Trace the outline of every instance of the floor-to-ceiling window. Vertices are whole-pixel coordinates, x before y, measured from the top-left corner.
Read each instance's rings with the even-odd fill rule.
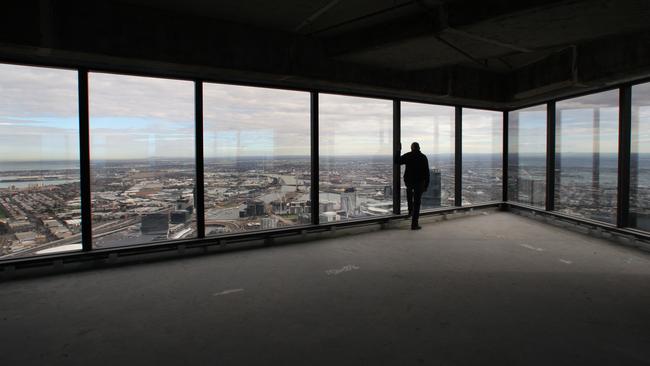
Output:
[[[93,247],[100,248],[148,243],[165,240],[196,237],[194,203],[195,186],[194,83],[188,81],[99,73],[89,73],[90,138]]]
[[[630,226],[643,230],[650,231],[650,83],[643,84],[632,86],[632,128],[630,192]]]
[[[319,132],[320,168],[319,194],[320,222],[325,223],[353,218],[378,216],[391,214],[393,189],[392,180],[392,120],[393,116],[392,101],[386,100],[326,94],[320,94]]]
[[[429,164],[430,184],[422,199],[422,209],[426,209],[454,205],[455,179],[454,174],[455,124],[455,111],[454,107],[405,102],[401,104],[401,138],[402,154],[410,151],[410,147],[413,142],[418,142],[423,153],[427,156]],[[401,194],[402,212],[406,212],[406,195],[404,191],[404,183],[402,179],[402,190]],[[404,171],[404,166],[402,166],[401,175]]]
[[[72,70],[0,64],[0,258],[5,259],[81,249],[81,227],[79,169],[79,136],[77,72]]]
[[[462,113],[462,205],[468,205],[502,200],[502,150],[503,116],[502,112],[463,108]]]
[[[560,212],[606,222],[614,223],[616,217],[618,146],[618,89],[556,102],[556,137],[555,208]]]
[[[546,132],[547,116],[546,105],[542,105],[509,112],[508,121],[508,200],[540,207],[545,207],[546,187]]]
[[[306,92],[205,83],[203,104],[204,112],[204,150],[205,208],[206,234],[210,235],[259,229],[271,229],[310,223],[311,212],[310,189],[311,176],[310,145],[310,94]]]

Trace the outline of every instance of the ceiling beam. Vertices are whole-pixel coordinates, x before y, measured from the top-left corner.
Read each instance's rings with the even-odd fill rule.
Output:
[[[468,38],[519,52],[532,52],[530,49],[474,34],[461,29],[477,23],[522,12],[534,9],[541,9],[556,5],[567,0],[552,0],[548,1],[534,0],[524,0],[516,2],[504,1],[475,1],[461,0],[446,4],[430,5],[418,13],[405,16],[377,25],[343,33],[328,37],[324,33],[323,40],[330,56],[340,56],[363,52],[375,49],[391,47],[409,41],[432,36],[442,36],[446,33],[460,35]]]
[[[21,4],[32,5],[22,7],[16,12],[11,11],[0,13],[0,61],[32,62],[119,72],[148,73],[173,77],[202,78],[215,81],[248,83],[253,85],[338,91],[389,97],[402,97],[434,102],[467,104],[492,107],[504,101],[504,90],[495,92],[494,88],[482,94],[477,91],[464,93],[469,87],[449,88],[450,82],[462,67],[452,69],[444,68],[416,73],[347,63],[330,59],[323,53],[318,40],[286,32],[272,31],[200,17],[138,7],[117,2],[97,0],[91,4],[80,0],[58,1],[20,0]],[[474,83],[495,85],[492,73],[471,71],[475,76]],[[54,14],[44,27],[43,14]],[[38,29],[30,33],[22,30]],[[469,99],[470,94],[477,98]]]
[[[581,43],[553,53],[542,59],[512,72],[507,76],[509,85],[508,108],[512,108],[556,98],[603,88],[612,85],[617,85],[624,82],[642,79],[650,77],[650,33],[644,31],[617,35]]]

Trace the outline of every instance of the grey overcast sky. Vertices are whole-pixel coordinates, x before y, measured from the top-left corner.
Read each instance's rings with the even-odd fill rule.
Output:
[[[422,152],[426,154],[453,154],[455,138],[454,132],[455,116],[455,107],[403,102],[401,106],[401,133],[402,153],[409,151],[411,142],[419,142]]]
[[[95,73],[90,73],[91,157],[97,160],[157,157],[194,157],[194,127],[193,84],[187,81]],[[0,159],[5,161],[26,160],[78,160],[77,72],[70,70],[0,64]],[[206,83],[204,93],[205,156],[307,155],[309,151],[309,93],[301,92]],[[320,149],[322,155],[389,155],[392,148],[392,102],[388,100],[320,94]],[[617,140],[616,118],[617,90],[557,102],[557,107],[561,110],[562,150],[566,152],[591,152],[592,141],[593,107],[599,108],[601,120],[601,152],[615,152]],[[441,152],[451,151],[453,145],[451,129],[453,108],[403,103],[403,141],[421,140],[424,145],[438,143],[437,149]],[[470,153],[501,152],[501,113],[464,109],[463,151]],[[639,151],[650,152],[650,83],[634,87],[635,117],[641,121]],[[431,122],[437,123],[440,136],[434,143]],[[540,113],[531,112],[527,118],[535,120],[542,118]],[[532,136],[542,129],[533,129],[527,132]]]
[[[517,152],[521,154],[545,154],[546,150],[546,127],[547,119],[546,106],[542,105],[510,112],[509,115],[509,153]]]

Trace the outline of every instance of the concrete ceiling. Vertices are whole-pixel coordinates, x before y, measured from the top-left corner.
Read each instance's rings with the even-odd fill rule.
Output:
[[[505,109],[650,76],[650,2],[646,0],[486,0],[482,1],[456,0],[285,0],[267,1],[183,0],[61,1],[47,0],[8,0],[0,17],[0,57],[11,60],[144,72],[276,86],[399,97],[433,102]]]

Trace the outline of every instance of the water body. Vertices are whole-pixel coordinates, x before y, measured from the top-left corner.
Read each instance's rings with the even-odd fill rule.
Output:
[[[70,183],[79,182],[79,180],[40,180],[38,181],[28,181],[6,182],[0,182],[0,188],[9,188],[13,186],[17,188],[26,188],[30,186],[35,184],[47,186],[50,185],[58,185]]]
[[[0,172],[19,171],[42,171],[65,170],[79,170],[79,161],[24,161],[18,162],[4,161],[0,161]]]
[[[26,188],[32,185],[59,185],[69,183],[79,182],[78,174],[79,166],[79,162],[75,161],[34,161],[12,162],[0,162],[0,188],[9,188],[13,186],[17,188]],[[50,179],[34,180],[33,177],[43,177],[48,175],[52,178],[70,178],[68,179]],[[20,180],[26,177],[30,177],[31,179]],[[8,173],[8,175],[3,175],[2,173]],[[62,171],[72,171],[67,173]],[[56,175],[56,177],[51,176]]]

